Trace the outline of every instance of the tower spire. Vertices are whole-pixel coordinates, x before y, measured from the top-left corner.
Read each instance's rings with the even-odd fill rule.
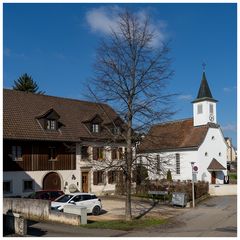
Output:
[[[202,64],[203,72],[205,72],[206,67],[206,63],[204,61]]]
[[[206,77],[205,69],[206,65],[204,63],[202,64],[203,68],[202,78],[197,97],[197,98],[192,102],[193,104],[194,126],[197,126],[204,125],[210,122],[213,123],[217,123],[216,114],[216,104],[217,100],[214,99],[210,90]]]
[[[206,65],[205,63],[201,64],[203,65],[203,71],[201,83],[199,88],[197,98],[192,102],[195,103],[193,102],[198,102],[206,99],[207,100],[214,102],[218,102],[213,97],[207,81],[206,76],[205,69]]]

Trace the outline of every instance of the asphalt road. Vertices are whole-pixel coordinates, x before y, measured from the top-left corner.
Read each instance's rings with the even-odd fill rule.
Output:
[[[130,232],[124,236],[133,237],[139,236],[146,237],[237,237],[237,196],[221,196],[219,197],[213,197],[204,201],[194,209],[186,212],[175,219],[175,225],[173,221],[172,226],[164,228],[155,228],[148,230],[136,232]]]
[[[194,209],[183,211],[168,224],[157,227],[147,228],[136,231],[105,230],[93,229],[89,229],[60,224],[38,223],[32,223],[28,228],[28,236],[55,237],[237,237],[237,196],[222,196],[220,197],[213,197],[204,201]]]

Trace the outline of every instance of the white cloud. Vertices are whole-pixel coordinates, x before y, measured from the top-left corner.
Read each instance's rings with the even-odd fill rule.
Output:
[[[225,92],[231,92],[232,90],[232,89],[228,87],[224,87],[223,90]]]
[[[111,29],[116,29],[117,27],[117,22],[119,19],[118,15],[120,11],[120,8],[115,6],[116,7],[103,7],[95,8],[87,12],[86,17],[88,23],[90,27],[93,32],[101,32],[99,33],[109,34],[111,31]]]
[[[118,31],[118,29],[119,13],[123,11],[124,9],[118,6],[111,6],[107,7],[103,7],[95,8],[87,12],[86,17],[87,22],[93,32],[98,33],[107,34],[107,35],[111,33],[111,30]],[[165,30],[168,24],[164,21],[159,21],[161,20],[149,24],[149,27],[151,31],[155,32],[155,36],[151,44],[154,47],[159,47],[165,39],[166,37]],[[143,24],[145,19],[148,14],[146,10],[142,10],[137,12],[136,13],[141,25],[141,23]]]
[[[192,98],[192,95],[188,94],[190,95],[180,95],[179,94],[178,99],[183,100],[192,100],[193,96]]]
[[[224,126],[222,126],[222,130],[226,131],[230,131],[235,132],[237,131],[237,126],[234,124],[228,124]]]
[[[223,90],[225,93],[229,93],[236,90],[236,86],[232,87],[224,87]]]
[[[4,48],[3,52],[4,56],[8,57],[19,58],[26,58],[26,55],[23,53],[17,53],[13,52],[10,48]]]

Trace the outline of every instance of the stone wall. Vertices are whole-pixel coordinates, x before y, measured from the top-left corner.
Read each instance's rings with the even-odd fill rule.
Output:
[[[37,220],[39,221],[44,220],[48,220],[49,216],[50,208],[50,202],[46,200],[31,199],[17,198],[3,198],[3,214],[5,214],[9,211],[16,213],[18,213],[25,218],[31,220]]]
[[[58,222],[66,224],[75,225],[80,225],[81,223],[81,218],[79,215],[67,213],[64,213],[50,210],[50,202],[46,200],[31,199],[17,198],[3,198],[3,214],[6,215],[10,213],[17,213],[21,215],[24,219],[39,221],[51,221]]]
[[[237,195],[237,184],[232,184],[216,185],[218,184],[214,185],[212,183],[209,187],[209,194],[213,196],[217,196],[232,195]]]

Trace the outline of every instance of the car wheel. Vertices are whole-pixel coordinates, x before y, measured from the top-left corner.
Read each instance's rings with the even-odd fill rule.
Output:
[[[95,206],[92,211],[92,215],[99,215],[101,210],[99,206]]]

